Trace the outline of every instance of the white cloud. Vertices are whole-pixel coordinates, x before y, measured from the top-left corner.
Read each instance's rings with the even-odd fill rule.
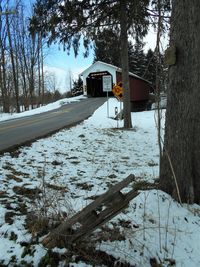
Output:
[[[67,91],[69,91],[70,87],[69,77],[69,73],[68,70],[64,70],[64,69],[58,67],[54,67],[46,65],[45,64],[44,69],[45,73],[51,74],[56,76],[56,86],[59,91],[63,93]]]

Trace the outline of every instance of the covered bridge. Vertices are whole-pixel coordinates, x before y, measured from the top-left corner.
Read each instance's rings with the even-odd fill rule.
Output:
[[[118,83],[122,81],[122,73],[121,69],[113,65],[109,64],[99,61],[97,61],[92,65],[85,70],[80,74],[83,79],[83,84],[84,94],[91,97],[97,97],[106,96],[106,94],[103,90],[103,86],[102,77],[105,75],[111,75],[113,85]],[[130,94],[131,106],[131,110],[144,110],[149,100],[149,94],[152,88],[150,82],[130,72],[129,75]]]

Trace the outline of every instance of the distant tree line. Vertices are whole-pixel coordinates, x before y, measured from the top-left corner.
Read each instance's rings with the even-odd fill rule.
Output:
[[[17,0],[13,6],[13,1],[9,0],[5,1],[0,1],[0,107],[2,112],[19,112],[22,110],[26,110],[54,101],[62,96],[57,89],[55,90],[56,79],[51,83],[53,73],[48,73],[44,71],[44,62],[46,47],[46,39],[42,36],[41,32],[31,32],[29,29],[29,20],[26,14],[26,8],[22,0]]]

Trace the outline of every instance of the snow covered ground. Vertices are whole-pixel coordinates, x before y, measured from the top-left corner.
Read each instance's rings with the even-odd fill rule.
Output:
[[[42,219],[48,216],[49,220],[69,216],[75,213],[91,202],[91,198],[104,192],[111,186],[124,179],[130,174],[134,174],[137,181],[145,181],[153,183],[158,176],[159,154],[155,122],[156,110],[132,113],[133,129],[125,131],[121,127],[123,123],[107,117],[107,104],[105,103],[91,117],[75,127],[61,131],[48,138],[38,140],[30,146],[24,147],[12,153],[5,153],[1,156],[0,171],[0,261],[0,266],[47,266],[49,265],[38,265],[42,257],[46,255],[47,251],[40,242],[45,233],[42,229],[42,225],[36,220],[38,214]],[[96,242],[96,247],[100,250],[104,251],[122,262],[129,262],[132,266],[143,267],[150,267],[150,259],[154,259],[163,266],[194,267],[200,266],[200,207],[196,205],[187,205],[181,206],[165,193],[154,189],[146,191],[141,191],[137,197],[131,201],[129,207],[109,222],[101,234],[104,237]],[[75,263],[76,257],[67,258],[66,250],[54,249],[63,254],[62,262],[57,266],[92,266],[80,260]],[[81,96],[74,99],[62,100],[39,109],[39,113],[51,108],[56,108],[68,101],[75,101],[80,100]],[[119,103],[113,97],[109,102],[109,115],[113,118],[116,105],[120,109]],[[38,111],[34,110],[17,116],[30,115]],[[9,118],[1,115],[1,120]],[[118,234],[111,234],[117,230]],[[109,234],[113,238],[106,238]]]

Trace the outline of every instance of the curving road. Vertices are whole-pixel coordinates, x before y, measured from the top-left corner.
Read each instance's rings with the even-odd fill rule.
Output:
[[[20,118],[2,122],[0,122],[0,152],[3,152],[14,149],[18,147],[27,143],[56,132],[61,129],[67,127],[77,124],[92,115],[93,112],[106,101],[106,98],[87,98],[80,101],[64,105],[61,108],[43,113],[27,117]]]

